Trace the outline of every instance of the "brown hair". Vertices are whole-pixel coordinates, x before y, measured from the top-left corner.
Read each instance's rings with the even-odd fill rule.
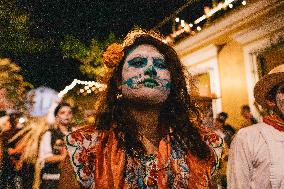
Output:
[[[189,152],[203,159],[209,156],[210,152],[209,148],[205,142],[202,139],[197,129],[189,118],[192,113],[198,118],[198,113],[195,108],[191,103],[187,88],[186,78],[184,73],[184,69],[174,49],[161,41],[154,38],[148,35],[142,35],[135,39],[135,40],[131,46],[124,48],[124,56],[117,67],[115,69],[112,76],[109,81],[105,104],[104,103],[105,108],[102,108],[96,122],[96,127],[101,130],[109,130],[114,122],[118,125],[114,130],[117,136],[120,146],[124,148],[128,154],[133,155],[136,153],[144,153],[145,151],[144,147],[138,138],[138,134],[135,123],[133,121],[127,114],[124,107],[124,99],[117,99],[117,95],[121,93],[119,88],[122,78],[122,69],[124,61],[128,53],[136,47],[142,44],[147,44],[156,47],[159,52],[164,55],[166,64],[171,75],[171,91],[167,100],[163,105],[159,118],[159,125],[164,134],[171,134],[171,139],[172,147],[181,148],[183,152],[187,153]]]

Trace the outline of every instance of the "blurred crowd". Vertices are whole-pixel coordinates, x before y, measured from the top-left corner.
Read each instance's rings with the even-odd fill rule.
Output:
[[[34,117],[11,111],[0,110],[0,115],[0,171],[0,188],[14,189],[47,188],[56,188],[60,174],[60,164],[66,157],[64,138],[66,134],[79,128],[83,125],[92,123],[94,120],[94,112],[86,109],[83,122],[79,126],[74,124],[73,108],[69,104],[65,103],[59,103],[54,112],[55,121],[51,124],[48,120],[48,116],[42,116]]]
[[[51,125],[48,121],[47,116],[37,117],[33,117],[14,112],[4,111],[0,111],[0,127],[1,131],[0,136],[0,143],[1,147],[0,154],[0,163],[1,167],[0,172],[0,188],[14,189],[47,188],[56,188],[58,184],[60,173],[60,164],[66,156],[64,137],[70,132],[80,128],[74,124],[73,108],[67,103],[59,103],[54,112],[55,121]],[[226,188],[226,164],[228,160],[228,151],[231,142],[236,132],[235,127],[226,122],[229,116],[226,112],[220,112],[213,121],[213,126],[211,125],[212,130],[220,136],[224,142],[224,152],[222,156],[222,161],[219,167],[218,173],[214,176],[214,183],[216,188]],[[245,127],[257,123],[256,118],[251,114],[249,105],[243,105],[240,111],[243,118],[247,120]],[[81,126],[93,123],[95,119],[94,115],[95,111],[87,110],[84,114],[84,122]]]

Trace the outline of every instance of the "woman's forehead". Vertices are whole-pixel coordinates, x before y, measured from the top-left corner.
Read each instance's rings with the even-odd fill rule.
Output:
[[[62,106],[59,110],[59,112],[64,111],[68,110],[66,111],[72,111],[71,107],[67,106]]]
[[[164,58],[164,57],[157,49],[157,48],[152,45],[146,44],[141,44],[143,45],[139,45],[133,49],[127,54],[127,58],[125,59],[131,59],[131,58],[139,56],[140,57],[151,57]]]

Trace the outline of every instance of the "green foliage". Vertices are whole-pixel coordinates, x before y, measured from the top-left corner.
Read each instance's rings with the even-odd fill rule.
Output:
[[[71,35],[67,35],[61,43],[60,46],[63,54],[65,58],[72,58],[77,60],[81,63],[80,67],[80,71],[84,74],[88,76],[89,78],[94,79],[99,75],[105,72],[103,64],[102,55],[104,51],[108,45],[115,42],[119,42],[119,41],[113,33],[110,33],[108,37],[104,40],[100,41],[96,39],[92,39],[89,46],[87,46],[78,39]]]
[[[33,86],[29,83],[24,81],[23,77],[20,75],[20,71],[21,71],[20,67],[15,64],[8,59],[0,59],[0,88],[2,91],[3,96],[1,97],[6,99],[4,100],[9,108],[14,107],[19,108],[23,108],[24,98],[25,93],[27,88],[32,88]]]
[[[72,35],[68,35],[64,38],[63,42],[60,43],[60,48],[62,49],[63,55],[65,58],[69,58],[78,59],[80,60],[87,56],[90,50],[89,48],[77,39]]]
[[[0,47],[0,53],[5,52],[9,52],[14,54],[33,53],[39,52],[43,50],[47,47],[49,42],[44,42],[40,40],[34,38],[30,36],[29,23],[29,14],[24,11],[19,9],[16,5],[16,0],[1,0],[0,3],[0,42],[1,40]]]

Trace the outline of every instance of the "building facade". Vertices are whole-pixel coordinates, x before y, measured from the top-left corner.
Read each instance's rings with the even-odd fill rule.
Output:
[[[239,7],[218,19],[205,27],[193,36],[188,37],[175,44],[174,47],[180,56],[182,61],[191,73],[196,76],[201,96],[216,96],[212,101],[212,108],[214,117],[219,112],[224,111],[229,114],[228,122],[238,129],[245,121],[241,118],[240,111],[242,105],[247,104],[250,106],[254,115],[260,118],[260,114],[255,104],[253,94],[253,89],[256,82],[265,74],[278,65],[284,64],[284,0],[247,0],[245,6]]]

